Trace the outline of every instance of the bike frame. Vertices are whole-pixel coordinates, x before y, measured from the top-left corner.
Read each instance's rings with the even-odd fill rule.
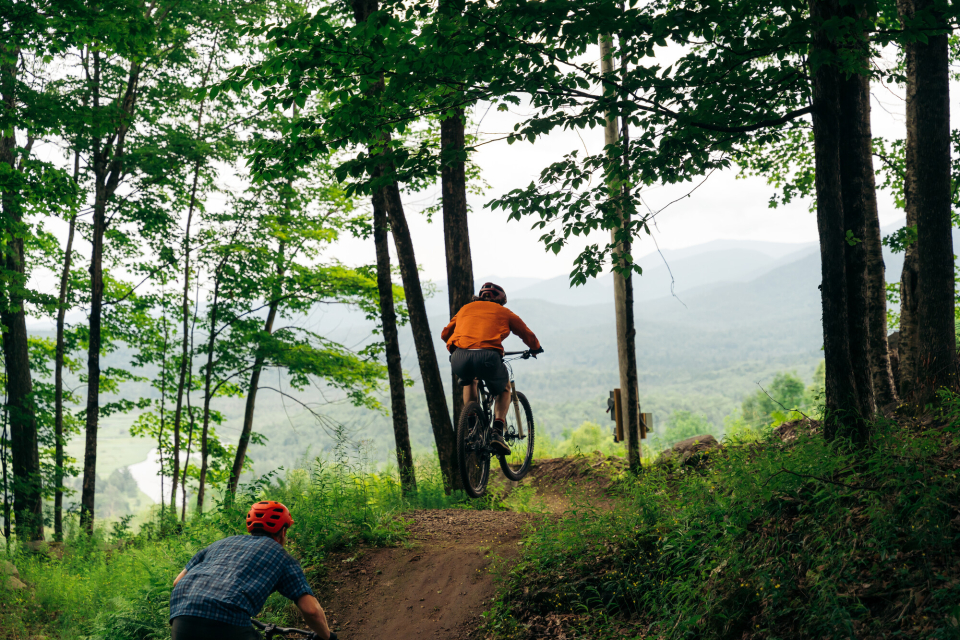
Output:
[[[511,363],[513,360],[530,358],[527,351],[521,351],[517,352],[504,352],[503,363],[506,367],[508,371],[511,390],[511,403],[513,407],[518,431],[518,436],[520,440],[525,439],[525,435],[516,386],[516,379]],[[483,380],[478,380],[478,392],[488,425],[493,425],[493,406],[496,399],[492,393],[487,389]]]

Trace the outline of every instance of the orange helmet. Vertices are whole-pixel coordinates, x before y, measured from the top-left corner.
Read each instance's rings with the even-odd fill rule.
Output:
[[[277,534],[285,527],[292,526],[294,522],[289,511],[286,506],[279,502],[269,500],[255,503],[250,509],[246,517],[246,524],[248,532],[265,531],[271,534]]]

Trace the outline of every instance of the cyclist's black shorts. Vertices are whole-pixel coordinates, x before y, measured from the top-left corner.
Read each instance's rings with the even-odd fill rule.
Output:
[[[457,349],[451,357],[452,372],[460,379],[461,386],[470,385],[474,379],[483,380],[492,394],[498,395],[507,389],[509,382],[509,374],[502,360],[502,356],[499,351],[490,349],[479,350]]]
[[[201,617],[189,616],[178,616],[172,620],[172,640],[262,640],[261,634],[251,626],[246,627],[231,625]]]

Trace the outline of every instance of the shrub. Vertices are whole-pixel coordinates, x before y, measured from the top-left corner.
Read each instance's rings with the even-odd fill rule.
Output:
[[[569,517],[535,531],[506,579],[505,587],[489,619],[490,630],[499,638],[529,637],[553,618],[594,639],[644,632],[644,637],[684,638],[807,637],[879,637],[905,631],[929,637],[957,637],[960,594],[960,523],[956,506],[960,501],[960,480],[956,466],[958,420],[951,421],[941,430],[915,431],[882,421],[870,450],[849,450],[826,443],[817,434],[803,433],[790,447],[771,437],[743,446],[728,445],[704,470],[651,470],[626,486],[621,507],[610,511],[579,504],[577,517]]]

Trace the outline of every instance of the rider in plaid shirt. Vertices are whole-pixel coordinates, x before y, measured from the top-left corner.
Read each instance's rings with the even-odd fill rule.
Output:
[[[313,593],[298,562],[284,550],[287,530],[293,521],[286,507],[279,502],[263,501],[254,505],[247,516],[247,526],[250,536],[233,536],[216,542],[198,552],[175,579],[170,605],[170,615],[173,640],[205,640],[214,638],[225,640],[253,640],[261,636],[252,628],[250,619],[257,614],[270,594],[277,591],[295,603],[309,626],[321,640],[337,640],[336,634],[330,631],[323,611]]]

